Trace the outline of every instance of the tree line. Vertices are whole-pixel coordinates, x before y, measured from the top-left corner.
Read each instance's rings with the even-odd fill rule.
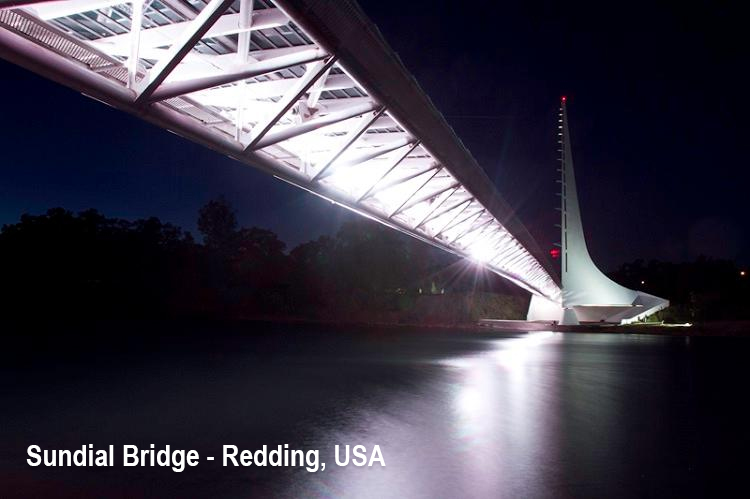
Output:
[[[345,222],[337,233],[304,243],[289,250],[273,231],[256,227],[240,227],[233,206],[221,198],[210,201],[199,210],[197,222],[201,242],[182,229],[154,218],[132,221],[107,217],[93,209],[77,213],[57,207],[41,215],[23,215],[18,223],[5,225],[0,232],[0,296],[6,317],[45,319],[180,317],[302,319],[333,321],[433,323],[464,322],[492,314],[518,318],[525,313],[525,296],[502,279],[452,255],[366,219]]]
[[[700,256],[695,261],[675,263],[655,260],[647,261],[640,259],[623,265],[610,275],[614,280],[627,287],[670,299],[670,307],[659,314],[657,318],[669,321],[694,322],[725,320],[750,320],[750,275],[733,261]]]

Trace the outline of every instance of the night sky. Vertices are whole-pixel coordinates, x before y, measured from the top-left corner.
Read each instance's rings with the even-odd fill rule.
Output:
[[[362,6],[524,222],[545,249],[558,239],[556,203],[556,115],[559,95],[567,95],[576,170],[586,232],[592,257],[607,271],[636,258],[682,261],[700,254],[749,262],[750,223],[746,206],[750,165],[748,96],[750,57],[739,3],[692,2],[673,7],[634,3],[575,5],[565,2],[512,2],[432,3],[362,0]],[[55,205],[78,211],[94,206],[108,216],[135,218],[154,215],[194,232],[198,208],[212,198],[223,194],[237,209],[241,224],[271,228],[291,246],[334,230],[352,214],[316,197],[9,64],[0,61],[3,127],[0,136],[0,223],[13,223],[25,212],[38,214]]]

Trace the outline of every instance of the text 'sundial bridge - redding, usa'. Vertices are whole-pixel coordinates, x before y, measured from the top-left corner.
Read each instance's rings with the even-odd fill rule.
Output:
[[[591,261],[583,240],[564,103],[560,119],[563,172],[562,275],[560,280],[531,236],[500,196],[496,188],[358,5],[353,1],[277,0],[77,0],[45,1],[13,0],[0,3],[0,57],[228,156],[412,236],[460,256],[469,257],[532,293],[528,319],[573,323],[593,321],[626,322],[639,319],[669,305],[666,300],[618,286],[601,273]]]

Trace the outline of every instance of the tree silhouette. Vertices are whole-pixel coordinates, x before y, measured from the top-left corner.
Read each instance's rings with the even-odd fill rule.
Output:
[[[197,226],[199,230],[204,237],[204,242],[207,247],[217,250],[225,250],[231,247],[236,237],[238,224],[234,210],[228,202],[222,197],[210,201],[200,209]]]

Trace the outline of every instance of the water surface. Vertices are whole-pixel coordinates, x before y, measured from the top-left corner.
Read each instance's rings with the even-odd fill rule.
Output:
[[[207,325],[183,337],[175,330],[167,337],[137,345],[112,343],[106,347],[82,348],[58,341],[59,348],[26,347],[16,358],[7,355],[3,367],[4,392],[1,418],[0,478],[10,496],[293,497],[697,497],[742,495],[750,434],[750,412],[745,405],[750,341],[739,338],[692,338],[622,335],[532,333],[505,336],[423,331],[327,331],[279,325],[247,334],[237,327],[228,333]],[[113,443],[118,451],[122,444],[192,449],[217,458],[177,474],[167,468],[32,468],[26,465],[26,446],[34,443],[46,448],[75,449],[88,442],[100,448]],[[296,449],[319,449],[327,469],[310,474],[302,469],[221,467],[221,445],[230,443],[251,450],[285,443]],[[333,445],[380,445],[387,467],[335,466]]]

